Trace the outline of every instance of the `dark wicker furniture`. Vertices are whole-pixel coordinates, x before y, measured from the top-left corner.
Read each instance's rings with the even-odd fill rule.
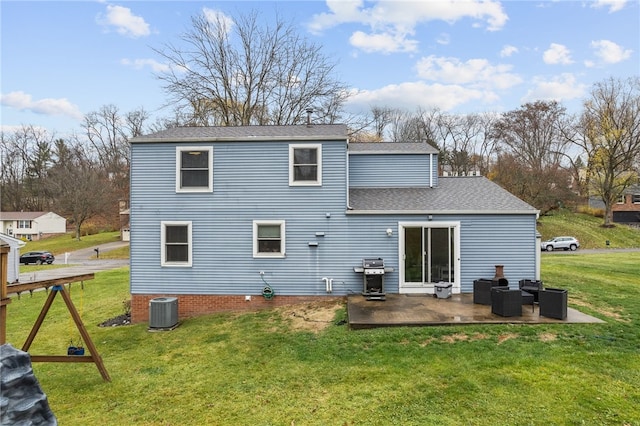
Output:
[[[503,278],[497,279],[498,280],[490,279],[484,279],[480,279],[474,280],[473,295],[473,304],[491,305],[491,289],[495,287],[500,286],[504,287],[508,286],[508,280]]]
[[[543,288],[543,282],[540,280],[535,280],[523,279],[519,281],[519,288],[522,290],[534,295],[534,302],[537,303],[539,302],[539,293]]]
[[[491,291],[491,303],[492,313],[505,317],[522,316],[522,291],[518,289],[510,289],[503,287],[493,287]]]
[[[539,299],[540,315],[546,317],[564,320],[567,316],[568,291],[564,289],[552,288],[546,288],[539,292]]]

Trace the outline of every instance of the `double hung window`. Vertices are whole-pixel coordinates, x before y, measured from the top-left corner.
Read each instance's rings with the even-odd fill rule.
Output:
[[[213,151],[212,147],[176,147],[176,192],[211,192],[213,181]]]
[[[285,222],[280,220],[276,221],[253,221],[253,257],[285,257]]]
[[[289,182],[290,186],[320,186],[322,183],[322,146],[319,144],[295,144],[289,146]]]
[[[192,226],[191,222],[161,222],[161,229],[162,250],[161,263],[162,266],[177,266],[188,267],[192,266]]]

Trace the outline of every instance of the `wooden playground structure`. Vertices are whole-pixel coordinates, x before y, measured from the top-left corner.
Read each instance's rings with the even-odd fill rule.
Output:
[[[98,352],[71,298],[69,291],[65,286],[77,282],[85,283],[83,281],[94,279],[94,273],[63,277],[54,279],[29,282],[30,283],[7,284],[7,275],[9,247],[0,245],[0,346],[6,343],[7,306],[11,301],[9,294],[20,294],[27,291],[31,292],[37,289],[44,289],[48,292],[48,296],[42,309],[29,335],[22,348],[23,352],[28,352],[45,318],[57,295],[61,295],[89,353],[85,355],[84,350],[79,354],[72,354],[70,350],[67,355],[30,355],[31,362],[59,362],[82,363],[94,363],[105,381],[111,381],[110,377]]]

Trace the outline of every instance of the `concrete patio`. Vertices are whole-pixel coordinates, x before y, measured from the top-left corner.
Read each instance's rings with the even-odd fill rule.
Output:
[[[347,300],[347,311],[350,328],[357,329],[398,326],[423,326],[477,324],[557,324],[584,323],[605,323],[601,320],[585,314],[569,307],[567,311],[567,319],[561,320],[539,316],[539,306],[522,305],[522,316],[516,317],[502,317],[491,312],[491,306],[474,304],[472,294],[453,294],[449,299],[441,299],[435,298],[431,295],[413,295],[387,294],[385,301],[375,300],[367,300],[361,295],[350,295]]]

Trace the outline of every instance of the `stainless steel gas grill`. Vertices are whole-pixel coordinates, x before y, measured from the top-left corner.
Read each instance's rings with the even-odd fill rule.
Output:
[[[362,258],[363,288],[363,296],[369,300],[385,300],[384,283],[384,277],[385,271],[384,260],[381,258]],[[360,273],[360,268],[356,271]]]

